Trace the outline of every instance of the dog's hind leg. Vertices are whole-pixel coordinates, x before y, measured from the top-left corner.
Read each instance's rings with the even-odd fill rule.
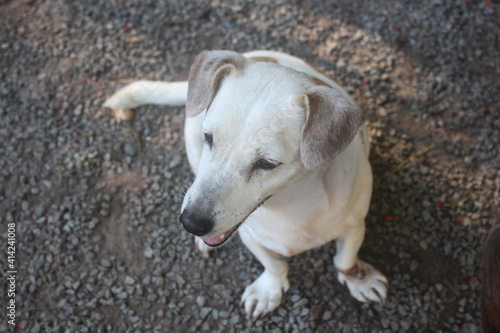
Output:
[[[103,106],[111,108],[116,114],[123,113],[134,114],[131,110],[139,106],[149,104],[159,105],[180,106],[186,104],[188,85],[187,81],[173,82],[166,82],[141,80],[134,82],[122,88],[116,92],[109,98],[105,102]]]
[[[250,285],[246,287],[240,305],[244,305],[245,310],[247,314],[247,318],[253,321],[260,316],[270,312],[277,308],[280,304],[284,293],[289,289],[289,282],[287,277],[288,271],[288,263],[278,254],[263,247],[252,238],[252,236],[244,232],[240,231],[240,236],[243,242],[248,248],[257,258],[265,268],[264,272]]]
[[[364,236],[365,229],[363,223],[363,228],[357,227],[349,231],[343,236],[336,241],[337,249],[337,253],[334,259],[334,264],[338,271],[338,279],[340,283],[346,285],[353,297],[362,302],[384,302],[387,295],[388,282],[384,275],[369,264],[357,258],[357,254],[362,243]]]

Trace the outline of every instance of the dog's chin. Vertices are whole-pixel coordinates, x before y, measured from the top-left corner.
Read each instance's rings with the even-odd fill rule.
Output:
[[[218,247],[225,243],[234,233],[239,227],[241,223],[222,234],[218,236],[214,237],[201,237],[201,238],[205,243],[206,244],[211,247]]]
[[[264,199],[245,217],[242,222],[241,222],[229,230],[218,236],[214,237],[201,237],[202,241],[206,244],[211,247],[218,247],[225,243],[234,233],[245,220],[258,208],[262,205],[263,205],[265,201],[269,199],[272,195],[270,195]]]

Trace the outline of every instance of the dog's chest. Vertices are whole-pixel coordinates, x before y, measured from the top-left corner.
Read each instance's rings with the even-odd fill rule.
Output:
[[[253,239],[266,248],[287,257],[318,247],[340,236],[344,229],[344,223],[337,223],[336,219],[332,217],[331,210],[318,209],[319,203],[308,205],[300,206],[289,205],[290,209],[277,212],[262,207],[249,217],[249,220],[240,227],[240,232],[249,233]]]
[[[349,210],[344,209],[349,205],[351,199],[350,190],[353,186],[352,182],[354,178],[352,172],[353,168],[333,168],[329,172],[336,176],[327,176],[321,172],[313,172],[299,181],[290,185],[254,212],[240,228],[240,232],[246,233],[262,246],[268,249],[285,256],[291,256],[315,248],[340,237],[344,233]],[[333,189],[345,189],[337,192]]]

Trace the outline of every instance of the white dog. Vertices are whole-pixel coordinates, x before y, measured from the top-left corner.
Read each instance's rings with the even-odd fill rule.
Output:
[[[188,159],[196,178],[184,198],[180,220],[185,229],[196,236],[197,247],[206,255],[210,248],[222,245],[237,231],[244,243],[263,265],[265,269],[261,276],[246,288],[241,300],[249,318],[254,319],[275,309],[280,303],[283,295],[289,288],[287,262],[283,259],[335,240],[337,251],[333,261],[338,273],[338,280],[347,286],[352,296],[361,302],[374,301],[383,302],[387,296],[388,281],[378,270],[356,257],[366,232],[364,220],[368,210],[372,189],[372,176],[369,161],[369,140],[361,112],[347,93],[334,82],[300,59],[279,52],[257,51],[243,54],[227,51],[205,51],[196,58],[190,72],[188,82],[162,82],[138,81],[123,88],[106,101],[105,106],[115,109],[130,109],[145,104],[176,105],[186,104],[185,140]]]

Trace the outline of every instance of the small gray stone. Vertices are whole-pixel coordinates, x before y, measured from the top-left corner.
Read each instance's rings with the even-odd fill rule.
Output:
[[[113,287],[112,286],[111,291],[114,294],[118,294],[122,292],[124,290],[120,287]]]
[[[138,151],[138,146],[136,142],[134,141],[129,141],[131,142],[126,142],[123,147],[124,152],[128,155],[133,157],[134,155],[135,157]]]
[[[219,317],[225,319],[229,318],[229,312],[225,311],[226,310],[223,310],[219,311]]]
[[[322,318],[325,321],[327,321],[331,319],[332,317],[332,312],[328,310],[327,310],[325,311],[324,312]]]
[[[127,285],[133,285],[135,282],[135,280],[131,277],[127,275],[124,280],[124,283]]]
[[[153,278],[153,282],[156,283],[154,284],[160,287],[163,286],[164,282],[164,278],[160,277],[156,277],[158,278]]]
[[[144,285],[149,285],[151,282],[151,276],[149,275],[147,275],[143,278],[142,283]]]
[[[236,315],[232,315],[230,321],[231,325],[235,325],[239,323],[240,321],[240,316]]]
[[[212,310],[213,309],[209,307],[205,307],[200,310],[200,318],[202,318],[202,319],[207,317],[210,313]]]
[[[76,116],[80,116],[82,114],[83,106],[81,105],[77,105],[74,110],[74,115]]]
[[[147,258],[152,258],[154,253],[154,251],[149,247],[147,247],[144,251],[144,256]]]
[[[151,303],[148,301],[144,299],[142,301],[142,306],[144,310],[149,310],[151,307]]]
[[[423,210],[422,213],[422,217],[426,222],[430,222],[432,219],[430,212],[427,210]]]
[[[305,281],[305,286],[308,290],[309,289],[313,288],[315,284],[314,281],[315,280],[309,279]]]
[[[104,267],[108,268],[112,267],[112,266],[111,262],[107,259],[106,258],[102,258],[100,261],[100,264]]]
[[[120,299],[126,299],[128,296],[126,292],[124,291],[119,293],[118,292],[117,297]]]
[[[196,301],[198,305],[198,306],[202,307],[204,306],[206,301],[205,297],[201,296],[197,296]]]
[[[404,319],[400,321],[400,324],[401,328],[405,331],[403,332],[408,332],[411,326],[411,321],[407,319]]]
[[[41,327],[39,323],[35,323],[32,328],[31,331],[33,333],[37,333],[41,332]]]
[[[407,313],[402,304],[401,304],[400,305],[399,304],[397,308],[398,314],[402,317],[406,317],[407,315]]]

